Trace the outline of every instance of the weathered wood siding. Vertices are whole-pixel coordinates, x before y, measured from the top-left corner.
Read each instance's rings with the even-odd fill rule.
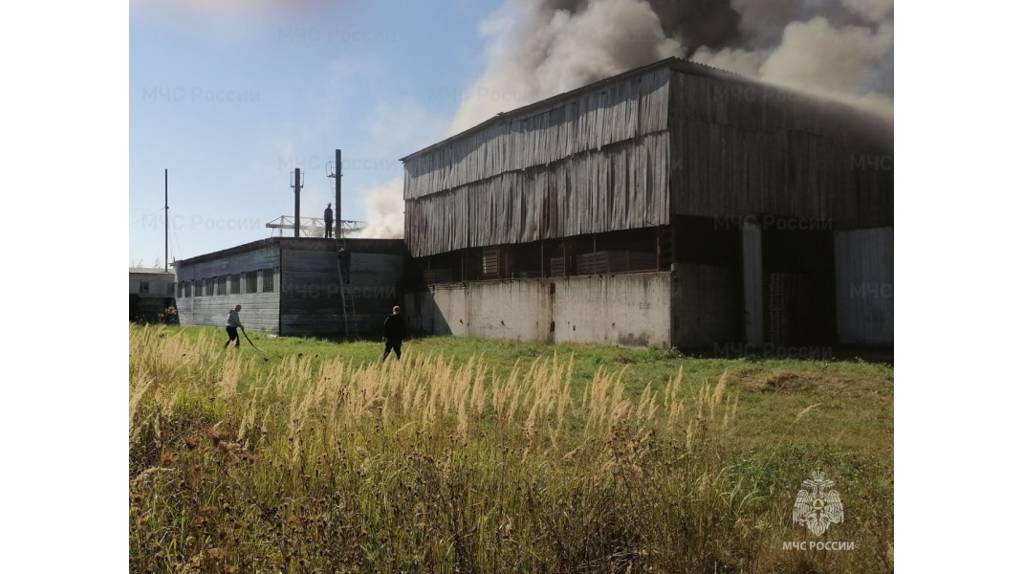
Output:
[[[405,159],[405,238],[413,256],[418,257],[464,248],[513,243],[666,224],[668,220],[669,139],[667,134],[670,69],[664,67],[597,86],[544,106],[525,110]]]
[[[224,326],[228,312],[235,304],[241,304],[243,308],[240,317],[246,329],[277,333],[279,329],[278,317],[280,305],[280,253],[276,244],[266,242],[261,246],[246,250],[230,252],[217,257],[193,262],[177,262],[176,267],[177,282],[192,281],[200,285],[203,279],[235,275],[259,270],[256,292],[246,293],[246,281],[241,281],[241,293],[218,295],[200,295],[193,285],[191,297],[179,297],[177,301],[180,323],[187,325]],[[263,292],[263,270],[274,269],[274,291]]]
[[[738,217],[766,214],[826,221],[839,230],[892,224],[892,124],[837,103],[825,101],[684,62],[668,62],[606,81],[512,112],[406,158],[404,194],[406,202],[405,237],[414,258],[470,247],[506,244],[667,224],[670,214],[716,217]]]
[[[839,232],[835,233],[834,242],[836,273],[836,305],[838,337],[840,343],[853,344],[892,345],[894,341],[894,237],[892,227]]]
[[[836,229],[891,225],[893,220],[893,131],[890,123],[836,104],[763,84],[717,74],[691,74],[677,69],[672,75],[670,120],[672,168],[671,173],[671,209],[673,214],[718,217],[739,217],[766,214],[828,222]]]
[[[281,331],[283,335],[309,336],[314,335],[336,336],[344,333],[340,284],[338,273],[336,245],[334,241],[308,239],[282,240],[282,264],[283,276],[281,310]],[[406,256],[400,240],[349,240],[351,280],[345,287],[346,294],[352,298],[355,314],[350,319],[350,329],[354,329],[356,335],[367,337],[379,335],[383,321],[392,306],[400,301],[398,290],[403,275]]]
[[[742,270],[743,310],[744,339],[748,344],[759,346],[765,343],[765,297],[763,250],[763,234],[760,224],[748,222],[741,227]]]

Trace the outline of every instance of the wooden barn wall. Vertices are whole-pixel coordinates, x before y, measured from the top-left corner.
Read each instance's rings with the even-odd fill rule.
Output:
[[[471,247],[519,243],[584,234],[657,226],[668,224],[668,134],[663,132],[591,152],[586,152],[542,169],[508,173],[442,193],[406,202],[406,238],[413,256],[422,256]]]
[[[279,328],[278,317],[280,306],[280,256],[278,247],[272,245],[246,252],[229,254],[223,257],[191,264],[179,263],[176,268],[176,278],[178,282],[193,281],[254,271],[259,271],[256,293],[245,293],[245,280],[240,281],[242,293],[219,295],[198,295],[193,283],[192,297],[177,297],[177,303],[180,323],[188,325],[203,325],[224,327],[229,310],[238,303],[243,306],[240,317],[246,329],[277,333]],[[266,269],[275,269],[274,292],[263,292],[262,272]]]
[[[408,158],[405,163],[406,239],[413,256],[423,256],[457,249],[667,224],[668,218],[668,177],[669,151],[667,107],[670,69],[662,68],[589,91],[541,110],[493,124],[436,149]]]
[[[312,335],[339,335],[344,333],[337,259],[334,243],[317,241],[298,246],[282,246],[282,276],[281,327],[283,335],[307,336]],[[403,274],[405,255],[400,253],[362,252],[353,248],[350,262],[351,278],[345,292],[352,298],[355,314],[350,320],[350,327],[360,336],[375,336],[379,334],[383,320],[400,298],[398,288]]]
[[[527,111],[458,138],[443,146],[409,157],[405,162],[405,199],[414,199],[476,182],[508,172],[546,165],[586,151],[598,150],[605,146],[667,129],[668,88],[671,72],[667,67],[584,92],[571,99],[555,102],[547,109]]]
[[[836,320],[839,342],[845,344],[892,345],[894,341],[894,239],[892,227],[836,232],[834,236],[836,275]]]
[[[671,186],[672,214],[718,217],[740,217],[759,213],[827,221],[836,229],[892,225],[893,215],[892,125],[834,104],[759,84],[677,72],[672,77],[670,120],[672,159]]]

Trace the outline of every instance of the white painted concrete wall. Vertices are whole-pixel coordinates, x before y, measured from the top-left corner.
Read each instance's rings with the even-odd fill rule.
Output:
[[[579,276],[563,278],[525,279],[471,282],[466,284],[432,286],[428,293],[407,294],[405,310],[412,327],[430,333],[512,340],[537,340],[553,342],[595,342],[636,346],[669,346],[671,342],[671,281],[669,272]]]
[[[552,317],[555,323],[555,341],[598,342],[623,345],[668,347],[671,343],[671,276],[669,272],[568,277],[556,282]]]

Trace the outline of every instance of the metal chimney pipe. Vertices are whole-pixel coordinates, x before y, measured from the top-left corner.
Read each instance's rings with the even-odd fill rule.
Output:
[[[336,148],[335,153],[335,224],[334,237],[337,238],[341,237],[342,220],[341,199],[341,150]]]
[[[168,215],[169,211],[168,202],[168,170],[166,167],[164,171],[165,195],[165,248],[164,269],[166,273],[168,270]]]
[[[300,169],[295,167],[294,174],[294,182],[293,186],[295,191],[294,212],[294,237],[300,237],[300,191],[301,187],[300,176]]]

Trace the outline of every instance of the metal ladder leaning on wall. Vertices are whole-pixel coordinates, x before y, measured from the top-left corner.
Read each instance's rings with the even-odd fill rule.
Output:
[[[347,255],[348,273],[349,279],[351,276],[351,253],[348,249],[347,240],[343,237],[335,237],[335,252],[336,266],[338,277],[342,308],[342,314],[345,337],[350,338],[355,335],[355,314],[354,299],[348,291],[345,275],[343,271],[343,263],[340,250],[344,248]]]

